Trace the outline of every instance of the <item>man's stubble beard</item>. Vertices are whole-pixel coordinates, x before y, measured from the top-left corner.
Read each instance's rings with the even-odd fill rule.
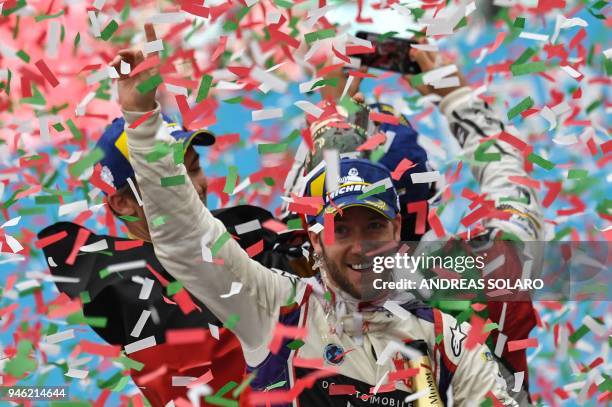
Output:
[[[336,265],[333,261],[329,260],[329,257],[328,257],[324,247],[322,245],[322,254],[325,270],[323,271],[327,273],[330,279],[338,288],[347,293],[356,299],[360,300],[362,299],[362,295],[361,291],[350,282],[347,277]]]

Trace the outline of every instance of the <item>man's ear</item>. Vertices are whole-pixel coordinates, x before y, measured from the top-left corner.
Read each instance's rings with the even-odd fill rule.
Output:
[[[400,241],[401,239],[401,215],[398,214],[392,221],[393,225],[394,233],[394,240],[396,241]]]
[[[118,193],[112,195],[107,198],[109,205],[114,212],[120,216],[137,216],[137,208],[134,206],[138,203],[126,194]]]
[[[315,253],[320,254],[322,253],[321,243],[320,234],[310,231],[308,231],[309,238]]]

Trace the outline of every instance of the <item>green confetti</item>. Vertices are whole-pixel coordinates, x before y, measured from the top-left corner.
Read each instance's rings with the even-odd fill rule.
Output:
[[[207,396],[206,395],[205,400],[208,404],[226,407],[238,407],[239,405],[237,401],[223,398],[222,397],[214,396]]]
[[[575,331],[569,338],[570,342],[575,343],[588,333],[590,331],[588,327],[584,325],[583,325]]]
[[[79,44],[81,39],[80,32],[77,32],[77,33],[74,39],[73,44],[73,52],[75,51]]]
[[[35,196],[35,204],[38,205],[55,204],[59,204],[60,202],[59,196],[55,195],[41,195],[39,196]]]
[[[238,170],[236,166],[229,166],[228,171],[229,172],[226,178],[226,182],[224,187],[223,192],[227,194],[232,194],[236,185],[237,180],[238,176]]]
[[[311,91],[316,88],[320,86],[325,86],[336,87],[338,83],[339,79],[337,78],[331,78],[329,79],[322,79],[318,81],[313,84],[309,91]]]
[[[241,103],[243,101],[243,97],[242,96],[238,96],[236,97],[224,100],[223,101],[224,103],[235,104]]]
[[[424,78],[424,73],[420,73],[420,74],[413,75],[410,79],[410,82],[413,87],[419,86],[424,84],[423,76]]]
[[[485,325],[483,331],[484,333],[492,331],[499,328],[499,325],[496,323],[492,322],[490,323]]]
[[[530,47],[526,49],[512,65],[512,66],[524,64],[536,54],[536,51],[532,48]]]
[[[137,371],[141,371],[145,365],[142,363],[135,360],[129,358],[125,356],[121,356],[120,358],[114,360],[122,364],[125,368],[126,369],[133,369]]]
[[[230,314],[223,325],[224,328],[230,329],[230,330],[234,328],[237,323],[238,323],[240,319],[240,315],[236,314]]]
[[[525,18],[523,17],[517,17],[514,22],[513,25],[513,27],[517,28],[524,29],[525,25]]]
[[[140,221],[140,218],[135,216],[127,215],[122,215],[118,217],[127,222],[135,222]]]
[[[91,302],[91,298],[89,293],[88,291],[84,291],[80,293],[80,297],[83,304],[87,304]]]
[[[75,163],[69,168],[69,172],[74,178],[78,178],[86,169],[94,165],[104,157],[104,153],[101,149],[96,147],[88,154]]]
[[[368,191],[361,194],[356,198],[360,200],[361,200],[371,196],[386,192],[386,188],[385,185],[380,185]]]
[[[288,147],[287,143],[262,143],[258,144],[258,153],[261,154],[280,153],[286,151]]]
[[[597,100],[588,105],[585,112],[588,114],[589,114],[594,110],[603,104],[603,100]]]
[[[283,387],[286,383],[286,381],[280,381],[276,383],[270,385],[265,388],[265,391],[267,391],[278,388]]]
[[[171,281],[166,288],[166,292],[168,296],[173,296],[179,292],[183,287],[182,283],[179,281]]]
[[[299,339],[296,339],[285,345],[289,348],[293,350],[296,350],[303,346],[305,343],[305,342]]]
[[[31,97],[21,99],[21,103],[30,104],[39,106],[43,106],[46,105],[46,101],[44,97],[40,91],[38,91],[37,87],[33,85],[32,86],[32,90],[33,96]]]
[[[382,34],[378,36],[377,41],[378,42],[380,43],[385,41],[387,39],[394,36],[395,35],[399,33],[394,31],[389,31],[387,32]]]
[[[109,268],[103,268],[103,269],[99,271],[99,275],[101,279],[105,279],[107,277],[111,274],[108,269]]]
[[[528,160],[533,163],[547,170],[551,170],[555,167],[554,163],[534,153],[532,153],[528,156]]]
[[[324,295],[324,299],[328,302],[331,302],[332,298],[331,293],[330,291],[326,291]]]
[[[152,220],[152,224],[154,227],[158,227],[166,223],[166,221],[168,218],[168,216],[166,215],[162,215],[157,217]]]
[[[295,5],[291,2],[286,0],[276,0],[274,1],[276,5],[282,8],[289,9]]]
[[[56,131],[60,132],[65,130],[64,125],[63,127],[62,123],[59,122],[52,125],[52,126]]]
[[[166,156],[169,153],[170,149],[170,145],[162,142],[160,143],[156,143],[152,151],[146,154],[145,156],[145,160],[150,163],[155,162]]]
[[[52,19],[60,16],[64,14],[64,10],[60,10],[58,13],[49,15],[43,15],[35,17],[35,21],[38,22],[43,21],[48,19]]]
[[[336,33],[336,31],[333,27],[329,29],[323,29],[318,31],[307,33],[304,36],[304,37],[306,41],[309,45],[313,42],[324,39],[331,38],[335,37]]]
[[[232,393],[232,397],[236,398],[237,397],[243,392],[256,377],[257,373],[257,370],[255,370],[249,374],[238,387],[236,387]]]
[[[156,89],[163,81],[160,75],[158,74],[157,74],[153,76],[144,81],[137,85],[137,89],[139,93],[144,94],[148,93]]]
[[[181,143],[174,143],[176,144],[172,144],[171,148],[173,152],[173,161],[175,165],[182,164],[184,163],[184,155],[183,144]]]
[[[495,140],[489,140],[480,144],[477,148],[474,153],[474,157],[475,161],[485,162],[500,161],[501,159],[501,153],[497,152],[491,153],[487,153],[486,151],[495,144]]]
[[[509,120],[510,120],[519,114],[526,110],[534,106],[534,100],[529,96],[525,98],[515,106],[510,109],[507,114],[508,121]]]
[[[538,62],[526,63],[518,65],[511,65],[510,69],[514,77],[515,76],[519,76],[527,74],[543,72],[549,69],[550,67],[546,65],[544,61],[536,61]]]
[[[119,27],[118,23],[114,20],[111,20],[103,30],[101,33],[101,38],[105,41],[107,41],[115,32]]]
[[[179,175],[167,177],[162,177],[161,180],[161,186],[164,187],[168,187],[177,186],[185,184],[185,176],[182,174]]]
[[[79,141],[82,140],[83,135],[73,122],[72,119],[67,119],[66,123],[72,134],[75,140]]]
[[[580,179],[584,178],[588,176],[588,170],[580,169],[570,169],[568,172],[568,179]]]
[[[352,97],[345,96],[340,102],[340,105],[344,107],[350,115],[358,111],[361,107],[359,104],[354,101]]]
[[[288,230],[301,230],[302,228],[302,222],[300,218],[295,218],[297,219],[291,219],[287,221],[287,224]]]
[[[217,254],[223,246],[231,237],[231,235],[226,231],[221,235],[219,237],[212,245],[211,248],[211,253],[213,257],[217,255]]]
[[[207,98],[212,83],[212,79],[213,79],[211,75],[205,74],[202,78],[196,99],[196,103],[198,103]]]
[[[443,333],[441,333],[438,335],[437,336],[435,340],[437,345],[438,344],[439,345],[442,341],[444,337]]]
[[[28,63],[30,62],[30,57],[25,51],[21,50],[20,50],[16,52],[16,55],[25,62]]]

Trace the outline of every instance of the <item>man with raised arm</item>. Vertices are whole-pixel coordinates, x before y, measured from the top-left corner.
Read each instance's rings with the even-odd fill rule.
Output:
[[[241,343],[246,362],[253,375],[250,385],[255,390],[251,399],[256,405],[357,406],[411,406],[415,400],[439,405],[452,399],[456,405],[478,404],[488,398],[506,405],[516,404],[508,394],[496,362],[487,357],[488,349],[477,341],[466,347],[464,343],[471,327],[437,310],[409,302],[401,303],[402,295],[390,291],[373,292],[366,284],[371,268],[363,249],[366,241],[381,243],[399,241],[400,222],[398,196],[386,167],[361,159],[342,159],[333,170],[322,165],[305,188],[316,213],[309,235],[321,272],[316,278],[302,280],[275,273],[251,259],[202,203],[191,185],[178,181],[186,176],[185,166],[175,164],[170,156],[151,163],[146,158],[158,143],[175,143],[164,130],[154,92],[141,95],[135,87],[155,72],[142,72],[139,76],[119,78],[119,97],[125,118],[130,156],[142,194],[147,219],[164,219],[149,226],[157,257],[167,270],[236,334]],[[122,51],[112,64],[117,65],[123,60],[137,64],[144,58],[139,51]],[[389,312],[384,306],[391,300],[406,312]],[[145,27],[148,41],[156,40],[153,29],[150,25]],[[138,120],[141,124],[133,130],[128,126]]]

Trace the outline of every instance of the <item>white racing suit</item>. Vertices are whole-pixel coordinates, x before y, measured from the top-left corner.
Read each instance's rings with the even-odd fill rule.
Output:
[[[406,372],[410,355],[404,344],[421,339],[427,344],[434,376],[442,400],[457,405],[477,405],[486,398],[493,398],[505,405],[517,405],[506,391],[506,384],[499,374],[499,368],[485,345],[477,344],[469,349],[465,345],[471,327],[466,323],[458,324],[454,318],[435,309],[402,304],[407,313],[400,315],[375,306],[361,309],[357,303],[316,278],[300,280],[268,269],[251,259],[227,233],[222,223],[213,217],[189,182],[184,166],[175,164],[171,153],[155,161],[149,157],[159,139],[170,144],[176,142],[166,131],[158,109],[134,130],[127,127],[143,114],[125,112],[130,158],[135,171],[157,257],[166,269],[222,321],[229,325],[240,341],[249,370],[256,373],[250,385],[255,391],[252,398],[258,405],[273,404],[312,406],[411,406],[414,402],[404,400],[413,392],[408,379],[389,380],[397,372]],[[492,174],[499,170],[508,175],[515,171],[523,176],[519,155],[508,155],[509,164],[502,160],[474,172],[490,199],[501,194],[508,197],[508,182]],[[446,97],[441,106],[452,125],[460,122],[453,114],[467,115],[471,122],[488,120],[484,106],[479,102],[471,103],[469,89],[461,89]],[[530,208],[513,209],[519,218],[509,226],[493,220],[493,227],[506,227],[516,234],[540,226],[532,223],[532,213],[526,218],[518,213],[526,213]],[[476,146],[481,135],[472,127],[461,125],[466,151]],[[182,176],[186,182],[170,187],[162,186],[161,178]],[[240,293],[228,297],[224,296],[236,282],[241,284]],[[257,392],[273,388],[263,395]],[[535,206],[535,198],[531,192],[531,201]]]

